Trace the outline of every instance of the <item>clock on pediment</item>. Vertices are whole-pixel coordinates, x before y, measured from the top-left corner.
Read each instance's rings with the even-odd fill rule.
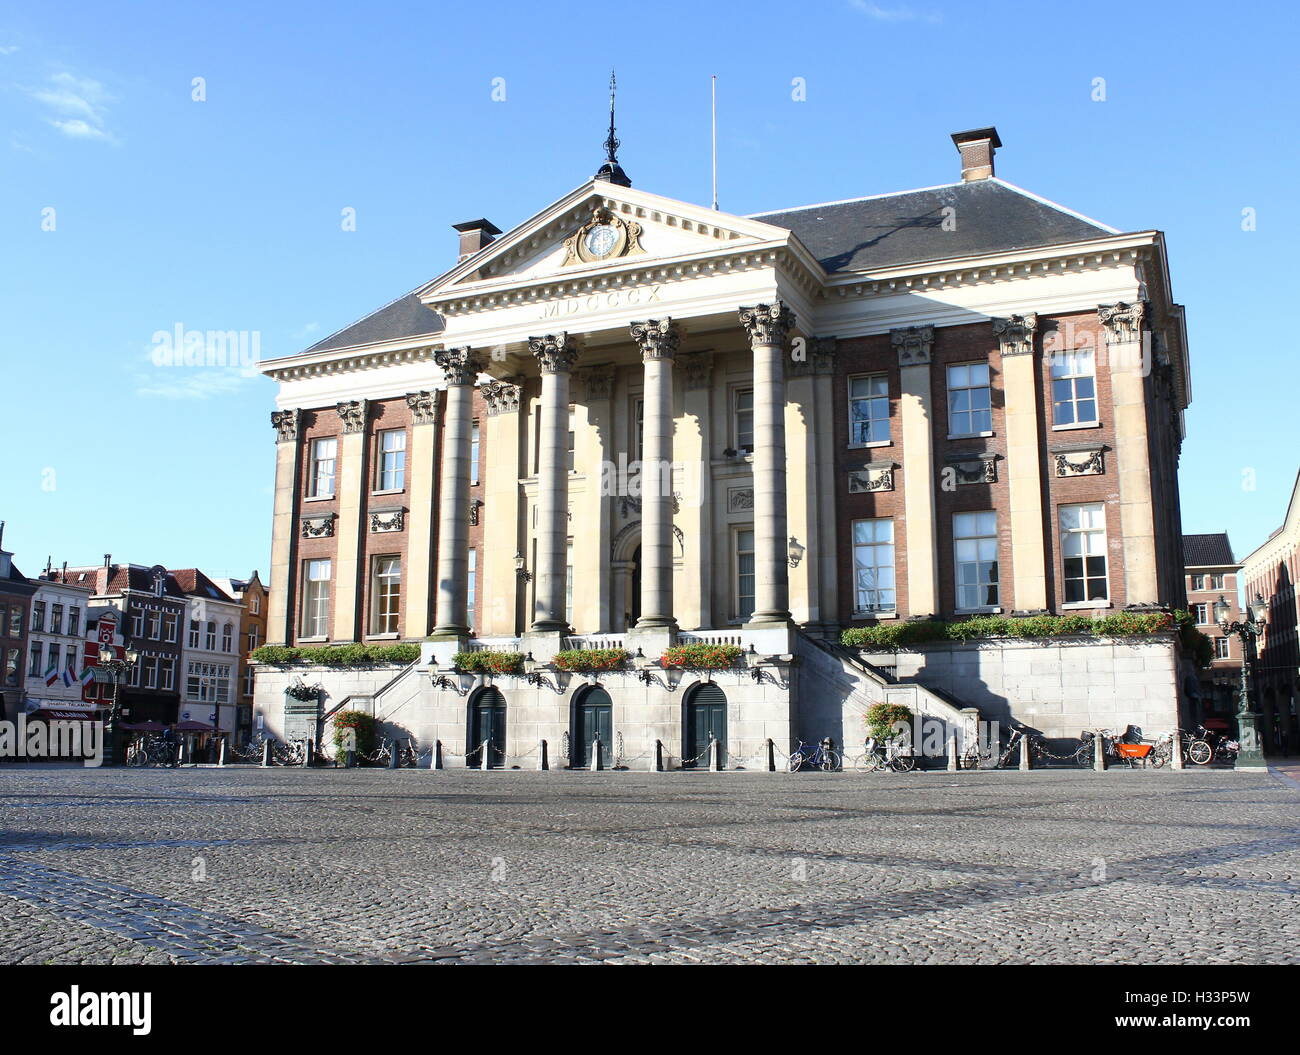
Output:
[[[642,226],[638,223],[625,220],[603,207],[598,207],[593,210],[591,219],[564,241],[565,255],[564,265],[579,263],[598,263],[644,251],[640,244]]]

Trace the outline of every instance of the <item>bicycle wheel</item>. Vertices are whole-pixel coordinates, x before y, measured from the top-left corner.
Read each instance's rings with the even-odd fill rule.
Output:
[[[804,761],[803,755],[797,751],[790,755],[787,762],[787,768],[788,772],[793,773],[798,772],[802,766]]]
[[[889,763],[890,768],[895,772],[903,773],[910,772],[916,767],[916,759],[912,756],[895,756]]]
[[[1171,759],[1167,750],[1162,749],[1164,745],[1153,750],[1148,759],[1151,766],[1156,769],[1161,768],[1167,764]]]
[[[823,753],[820,766],[823,772],[832,772],[841,768],[842,762],[839,756],[833,751],[828,750]]]
[[[1197,765],[1207,765],[1213,760],[1214,752],[1210,745],[1205,740],[1194,740],[1188,745],[1186,753],[1187,760]]]

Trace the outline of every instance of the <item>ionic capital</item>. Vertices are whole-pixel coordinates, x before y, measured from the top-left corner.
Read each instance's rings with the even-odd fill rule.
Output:
[[[795,326],[795,316],[788,306],[779,301],[771,305],[761,304],[750,307],[739,308],[739,320],[746,331],[752,346],[769,345],[783,345],[789,330]]]
[[[342,424],[342,430],[344,434],[353,434],[363,432],[366,426],[368,406],[368,401],[363,399],[342,402],[338,403],[336,409]]]
[[[481,362],[468,347],[435,350],[434,361],[443,370],[445,381],[448,386],[473,384],[482,366]]]
[[[1038,319],[1037,314],[1031,312],[1023,315],[1011,315],[1007,317],[994,317],[993,322],[993,331],[999,342],[1000,352],[1003,357],[1027,354],[1032,354],[1034,350],[1034,340]]]
[[[932,325],[915,327],[895,328],[890,331],[891,343],[897,353],[899,366],[928,365],[931,361],[931,356],[934,332]]]
[[[1121,302],[1111,305],[1101,305],[1098,309],[1098,316],[1105,329],[1108,344],[1117,344],[1141,341],[1146,305],[1143,300],[1132,303]]]
[[[557,334],[528,338],[529,350],[537,360],[539,368],[543,374],[568,373],[577,360],[578,356],[577,346],[565,331]]]
[[[669,317],[661,320],[647,320],[643,322],[633,322],[630,327],[631,335],[640,347],[643,360],[673,359],[680,342],[680,332]]]
[[[515,379],[497,379],[493,378],[480,384],[479,389],[486,405],[488,416],[495,416],[499,414],[517,412],[520,406],[520,386]]]
[[[406,402],[411,411],[413,424],[418,425],[433,424],[435,419],[437,400],[436,392],[426,391],[420,391],[406,395]]]
[[[271,423],[276,432],[276,443],[297,442],[302,412],[298,409],[274,410],[271,415]]]

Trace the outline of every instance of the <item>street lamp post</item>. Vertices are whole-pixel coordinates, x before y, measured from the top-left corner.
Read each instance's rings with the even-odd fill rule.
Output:
[[[1238,769],[1265,769],[1266,763],[1261,747],[1258,729],[1259,714],[1252,708],[1251,698],[1250,667],[1254,664],[1258,637],[1266,625],[1267,604],[1257,592],[1256,598],[1249,602],[1245,621],[1230,620],[1231,607],[1222,595],[1214,605],[1215,619],[1225,635],[1237,635],[1242,644],[1242,661],[1238,695],[1238,709],[1237,716],[1239,751],[1236,764]]]
[[[120,686],[139,659],[139,652],[129,644],[124,648],[124,656],[118,657],[112,648],[101,644],[98,660],[98,666],[110,674],[113,684],[113,697],[106,732],[108,740],[109,765],[118,764],[117,751],[117,728],[121,717]]]

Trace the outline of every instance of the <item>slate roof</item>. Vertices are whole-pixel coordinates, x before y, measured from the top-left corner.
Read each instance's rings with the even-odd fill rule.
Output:
[[[307,352],[318,352],[380,342],[437,334],[444,328],[441,318],[424,306],[415,294],[411,292],[329,336],[307,349]]]
[[[879,268],[970,255],[1063,244],[1114,234],[1114,230],[1075,214],[994,178],[855,200],[753,215],[749,218],[792,230],[829,273]],[[954,217],[955,229],[944,230],[945,214]],[[956,211],[944,214],[946,206]]]
[[[877,268],[977,254],[1070,243],[1116,233],[1111,229],[993,178],[944,186],[753,215],[749,218],[793,231],[829,273]],[[311,346],[308,353],[435,335],[443,330],[442,320],[423,305],[412,291]],[[955,230],[944,230],[945,207],[954,208]]]
[[[1196,534],[1183,536],[1183,546],[1185,567],[1231,566],[1238,563],[1234,558],[1228,535],[1224,533]]]
[[[175,569],[169,570],[169,576],[174,579],[177,584],[184,593],[192,596],[205,597],[213,600],[230,602],[234,600],[229,596],[199,569]]]

